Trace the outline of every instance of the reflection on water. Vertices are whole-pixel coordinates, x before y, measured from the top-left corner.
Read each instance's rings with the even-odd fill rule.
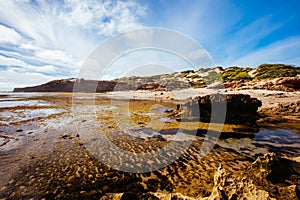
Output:
[[[46,103],[46,102],[34,100],[28,101],[29,100],[25,101],[27,100],[19,101],[17,101],[13,100],[15,101],[9,100],[10,101],[2,100],[4,101],[0,101],[0,108],[8,108],[20,106],[50,106],[51,104]]]
[[[254,144],[255,144],[257,148],[265,148],[270,152],[275,152],[280,154],[281,155],[291,156],[291,157],[300,155],[300,134],[295,133],[289,129],[285,129],[282,127],[275,130],[263,129],[258,133],[255,136],[254,140],[255,140]]]
[[[12,111],[8,110],[7,110],[0,112],[0,124],[8,125],[10,124],[17,123],[21,122],[35,119],[39,118],[43,118],[53,115],[59,114],[64,112],[66,111],[62,109],[50,108],[41,108],[39,109],[34,109],[36,110],[30,109],[32,110],[26,109],[28,110],[21,109],[17,109]]]

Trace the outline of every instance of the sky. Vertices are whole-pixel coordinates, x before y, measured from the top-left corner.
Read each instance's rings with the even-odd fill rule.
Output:
[[[0,91],[8,91],[16,87],[21,87],[39,84],[52,80],[77,76],[83,64],[88,57],[100,44],[109,39],[125,32],[146,27],[155,27],[164,28],[176,31],[190,38],[204,48],[215,65],[226,67],[232,66],[255,67],[263,63],[284,63],[300,66],[300,14],[298,10],[300,6],[300,0],[291,0],[287,1],[279,0],[268,1],[248,0],[200,0],[196,1],[186,0],[173,1],[167,0],[148,1],[144,0],[137,1],[81,0],[49,1],[31,0],[0,0]],[[110,79],[127,74],[121,70],[114,73],[108,71],[106,78]],[[150,63],[145,63],[142,67],[146,66]],[[131,54],[130,59],[134,60]]]

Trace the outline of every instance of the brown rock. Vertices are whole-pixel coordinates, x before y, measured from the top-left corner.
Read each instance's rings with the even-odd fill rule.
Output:
[[[250,95],[238,94],[231,94],[227,95],[217,94],[212,95],[200,96],[190,99],[182,106],[182,109],[185,113],[181,116],[186,117],[181,120],[199,120],[205,122],[209,122],[211,121],[223,123],[225,119],[225,123],[231,123],[242,124],[249,123],[254,124],[258,117],[257,109],[263,104],[259,100],[255,98],[251,98]],[[173,112],[170,116],[177,116]],[[174,112],[178,112],[182,110],[178,110]],[[211,111],[213,107],[214,111]]]

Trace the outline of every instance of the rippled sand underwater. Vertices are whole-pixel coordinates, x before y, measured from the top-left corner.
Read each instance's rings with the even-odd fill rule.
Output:
[[[215,134],[199,134],[198,129],[215,131],[219,129],[219,124],[213,124],[193,122],[179,122],[167,116],[166,112],[176,108],[177,101],[125,100],[105,98],[90,94],[79,94],[74,97],[70,94],[17,94],[4,94],[0,96],[0,197],[8,199],[51,199],[55,198],[68,199],[84,198],[93,199],[98,199],[106,193],[114,193],[131,191],[137,193],[162,191],[171,192],[179,192],[190,197],[203,196],[208,196],[211,192],[213,185],[213,177],[220,163],[227,170],[234,174],[239,174],[260,155],[269,152],[275,152],[280,155],[293,157],[300,156],[300,137],[299,130],[294,125],[280,124],[270,127],[263,123],[257,133],[243,133],[246,137],[234,137],[225,133],[233,132],[239,134],[238,130],[244,128],[239,125],[228,124],[223,127],[224,134],[218,139]],[[150,156],[161,151],[157,158]]]

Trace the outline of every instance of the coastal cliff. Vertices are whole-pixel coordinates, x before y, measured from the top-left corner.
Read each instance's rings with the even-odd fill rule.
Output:
[[[225,88],[229,90],[258,89],[276,90],[285,91],[296,91],[300,90],[300,67],[282,64],[263,64],[255,68],[231,67],[223,69],[222,67],[209,68],[205,69],[201,68],[197,70],[188,70],[180,72],[176,72],[171,74],[164,74],[145,77],[139,77],[135,76],[129,77],[125,77],[112,80],[89,80],[73,78],[67,79],[55,80],[41,85],[21,88],[15,88],[13,92],[100,92],[115,91],[138,90],[145,90],[166,91],[190,88],[211,88],[218,87]]]

